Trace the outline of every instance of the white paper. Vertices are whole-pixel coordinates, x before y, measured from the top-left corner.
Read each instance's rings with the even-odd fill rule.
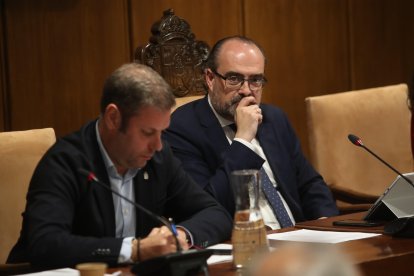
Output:
[[[295,241],[300,242],[329,243],[339,243],[348,241],[373,237],[381,234],[372,233],[352,232],[321,231],[313,230],[302,229],[300,230],[292,231],[280,233],[276,233],[267,235],[268,239],[272,240]]]
[[[18,275],[33,276],[79,276],[80,274],[78,270],[70,268],[63,268],[61,269],[49,270],[40,272],[25,274],[20,274]],[[118,271],[113,274],[105,274],[105,276],[117,275],[118,274],[119,275]]]
[[[232,250],[232,244],[228,244],[220,243],[221,244],[217,244],[212,246],[207,247],[207,249],[219,249]]]
[[[226,262],[231,262],[233,259],[232,255],[211,255],[207,261],[207,263],[208,265]],[[217,244],[206,248],[209,249],[221,249],[230,250],[232,249],[232,245],[230,244]]]

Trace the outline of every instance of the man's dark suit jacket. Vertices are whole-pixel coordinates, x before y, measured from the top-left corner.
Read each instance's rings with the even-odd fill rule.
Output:
[[[115,216],[112,195],[109,191],[95,183],[88,183],[84,176],[78,173],[78,167],[94,172],[101,181],[109,186],[109,180],[96,138],[95,122],[91,122],[77,132],[59,140],[44,156],[36,169],[30,184],[25,211],[23,215],[23,228],[18,242],[10,253],[8,261],[10,263],[30,261],[33,265],[41,268],[73,266],[82,262],[100,261],[116,265],[123,238],[115,238]],[[165,142],[162,151],[156,153],[152,159],[138,173],[134,179],[136,201],[148,209],[161,216],[174,218],[176,223],[188,229],[193,235],[197,245],[206,246],[229,239],[232,227],[231,216],[214,199],[199,187],[184,171],[179,161],[174,157],[168,145]],[[136,226],[136,237],[143,237],[148,235],[151,229],[161,225],[137,209]],[[149,176],[144,178],[144,173]]]
[[[185,169],[190,173],[194,180],[217,199],[230,213],[234,214],[235,205],[232,191],[229,181],[230,173],[235,170],[250,169],[260,169],[264,161],[261,157],[240,142],[235,141],[230,145],[220,124],[210,107],[207,97],[191,102],[177,109],[172,115],[171,125],[163,136],[170,144],[175,156],[181,160]],[[278,188],[285,199],[292,212],[296,222],[314,219],[324,216],[338,215],[338,211],[330,191],[320,175],[314,170],[301,151],[300,144],[285,114],[280,109],[261,103],[263,121],[258,127],[257,137],[278,183]]]

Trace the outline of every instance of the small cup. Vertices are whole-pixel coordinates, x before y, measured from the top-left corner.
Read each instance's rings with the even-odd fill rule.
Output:
[[[80,276],[104,276],[104,275],[106,272],[107,268],[107,264],[105,263],[99,263],[95,262],[97,263],[83,263],[76,265],[76,269],[78,269],[80,273]]]

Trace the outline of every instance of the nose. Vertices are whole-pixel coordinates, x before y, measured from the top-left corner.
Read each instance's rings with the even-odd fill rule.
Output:
[[[151,144],[151,150],[158,151],[160,151],[162,149],[163,145],[162,146],[161,131],[159,134],[155,135],[153,140]]]
[[[249,96],[253,93],[252,92],[249,86],[249,82],[248,81],[244,81],[240,88],[239,87],[238,93],[244,96]]]

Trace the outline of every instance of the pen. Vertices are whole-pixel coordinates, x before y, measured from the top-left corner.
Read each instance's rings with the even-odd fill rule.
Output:
[[[183,250],[179,242],[178,237],[178,232],[175,224],[172,218],[170,218],[168,219],[173,235],[175,236],[176,240],[177,251],[181,251]]]
[[[178,237],[178,233],[174,222],[172,218],[169,218],[168,220],[170,224],[173,234]]]

